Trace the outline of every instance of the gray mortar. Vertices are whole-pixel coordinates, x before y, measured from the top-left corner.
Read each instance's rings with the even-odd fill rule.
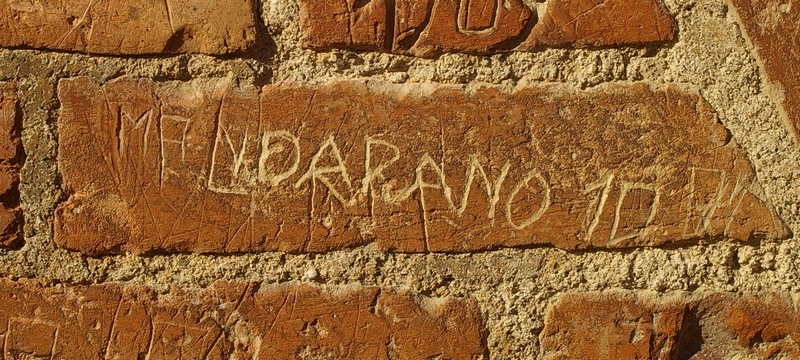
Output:
[[[59,186],[56,159],[56,121],[59,105],[54,88],[60,78],[86,74],[99,82],[122,75],[167,80],[230,76],[241,84],[261,85],[285,81],[317,83],[364,77],[399,83],[494,84],[505,90],[547,82],[560,82],[586,88],[609,82],[646,81],[655,84],[673,82],[700,92],[712,105],[754,165],[765,196],[796,235],[800,233],[799,147],[785,126],[774,99],[770,95],[750,46],[743,36],[736,15],[723,0],[666,0],[666,6],[679,22],[679,40],[658,48],[583,50],[552,49],[536,53],[518,53],[490,56],[446,55],[434,60],[384,54],[341,51],[317,53],[299,48],[298,8],[293,0],[264,0],[262,16],[271,38],[259,53],[221,58],[198,55],[145,58],[94,57],[85,55],[21,50],[0,50],[0,80],[15,80],[19,88],[24,125],[23,142],[28,157],[22,171],[21,198],[26,217],[24,246],[18,250],[0,250],[0,273],[12,278],[35,277],[46,283],[84,284],[121,281],[149,286],[162,293],[171,287],[202,288],[217,280],[249,280],[273,283],[296,281],[329,284],[361,284],[412,288],[423,296],[472,296],[479,302],[487,322],[490,359],[533,359],[539,355],[538,335],[542,328],[545,309],[562,293],[611,289],[648,290],[666,294],[678,291],[776,291],[800,293],[800,268],[795,264],[800,250],[800,235],[786,241],[743,244],[728,241],[673,248],[641,248],[622,251],[567,252],[551,248],[511,249],[470,254],[391,254],[377,250],[373,245],[322,254],[295,255],[271,253],[222,256],[189,254],[149,256],[120,255],[91,258],[57,248],[52,241],[53,209],[64,195]],[[744,358],[744,354],[731,354],[730,358]]]

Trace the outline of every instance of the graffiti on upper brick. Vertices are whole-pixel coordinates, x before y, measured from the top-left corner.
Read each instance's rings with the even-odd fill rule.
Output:
[[[637,45],[670,41],[675,37],[676,25],[671,16],[657,0],[583,0],[577,1],[549,0],[545,3],[519,0],[350,0],[333,2],[326,0],[299,0],[302,35],[301,41],[305,47],[317,50],[342,49],[381,51],[425,57],[429,57],[451,52],[487,54],[516,50],[530,51],[543,47],[593,47]]]

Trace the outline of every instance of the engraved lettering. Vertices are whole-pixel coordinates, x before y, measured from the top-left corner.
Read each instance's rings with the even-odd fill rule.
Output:
[[[696,236],[701,235],[709,229],[712,218],[724,194],[727,175],[725,171],[717,169],[711,169],[695,167],[691,167],[689,171],[688,194],[688,212],[684,229],[684,235]]]
[[[471,157],[470,163],[465,176],[466,180],[460,206],[458,210],[458,216],[462,217],[468,205],[468,200],[472,185],[474,181],[476,170],[480,176],[480,178],[483,182],[483,186],[489,207],[487,217],[494,222],[496,205],[500,199],[500,192],[502,185],[508,174],[511,166],[507,160],[493,184],[489,179],[483,167],[475,155]]]
[[[220,123],[220,128],[225,136],[225,141],[229,148],[232,155],[233,155],[232,174],[233,178],[238,178],[241,167],[244,162],[244,157],[247,149],[248,131],[246,127],[244,131],[240,147],[237,152],[234,143],[231,139],[229,134],[224,127]]]
[[[595,199],[591,201],[587,209],[584,227],[586,234],[585,238],[587,242],[590,242],[593,234],[600,222],[600,218],[610,193],[612,184],[614,177],[611,172],[604,170],[598,180],[585,186],[584,194],[588,194],[593,191],[599,190],[599,194]]]
[[[365,175],[362,181],[361,194],[366,196],[371,189],[373,180],[384,175],[381,173],[389,166],[400,159],[400,151],[398,147],[388,142],[371,136],[366,136],[365,153]],[[372,161],[372,148],[379,145],[390,149],[393,153],[392,157],[388,160],[379,164],[373,168],[371,163]],[[381,196],[384,201],[389,201],[390,196],[389,194],[390,190],[388,186],[384,188]]]
[[[496,24],[497,20],[499,7],[498,0],[459,0],[458,17],[458,27],[460,32],[464,34],[478,34],[492,31]]]
[[[161,170],[161,187],[172,169],[168,167],[166,154],[172,152],[166,150],[169,145],[178,146],[180,150],[180,159],[181,163],[185,162],[187,143],[186,143],[189,127],[191,123],[190,119],[181,116],[162,113],[159,123],[160,132]],[[168,137],[171,135],[177,135],[177,137]]]
[[[420,198],[423,198],[423,188],[441,189],[443,197],[448,201],[449,208],[454,210],[455,206],[452,200],[452,190],[446,183],[445,174],[441,167],[431,158],[429,154],[425,153],[420,160],[415,170],[415,181],[394,198],[394,202],[401,202],[407,200],[414,192],[419,191],[420,195]],[[434,172],[437,178],[435,183],[429,183],[424,180],[424,172],[426,168]]]
[[[549,184],[539,172],[535,169],[528,172],[524,178],[516,185],[510,194],[506,204],[506,218],[509,225],[516,230],[521,230],[529,226],[539,220],[551,204],[551,192]],[[540,205],[537,211],[519,224],[515,223],[513,219],[513,211],[512,206],[516,197],[523,189],[528,187],[529,182],[534,179],[538,180],[540,186],[543,190],[543,197]]]
[[[634,238],[640,239],[647,235],[648,229],[656,215],[660,199],[660,187],[656,184],[652,184],[627,182],[623,182],[620,186],[620,194],[617,201],[615,209],[615,213],[610,235],[608,245],[614,245],[626,240]],[[621,221],[627,220],[622,215],[623,206],[624,202],[629,195],[633,190],[641,190],[648,191],[653,193],[652,201],[649,202],[648,210],[648,214],[642,227],[632,226],[638,230],[621,235],[617,235]]]
[[[735,143],[716,141],[721,127],[701,97],[668,85],[658,89],[641,82],[601,89],[520,88],[509,94],[489,85],[470,90],[454,87],[346,81],[318,85],[276,84],[261,88],[229,88],[225,79],[162,84],[143,79],[121,78],[108,87],[85,77],[59,80],[59,170],[69,197],[54,210],[57,245],[92,256],[121,251],[140,253],[171,251],[226,253],[272,251],[294,253],[334,251],[373,243],[380,250],[403,252],[467,252],[518,246],[551,245],[564,249],[611,248],[672,245],[720,236],[740,240],[785,238],[790,232],[764,199],[751,164]],[[618,112],[624,106],[635,107],[637,112]],[[138,156],[146,139],[148,151]],[[572,117],[558,117],[568,109]],[[674,128],[686,129],[675,137]],[[106,91],[109,101],[99,101]]]
[[[235,186],[234,181],[239,169],[236,164],[241,165],[246,148],[247,131],[245,131],[244,139],[238,152],[235,149],[227,131],[222,123],[218,123],[215,138],[214,145],[211,151],[211,157],[209,166],[209,170],[207,178],[207,188],[212,191],[220,193],[229,194],[247,195],[248,193],[245,189]],[[232,156],[233,161],[231,165],[233,176],[229,179],[229,183],[224,188],[215,182],[217,158],[219,149],[219,144],[224,141],[227,146]],[[239,158],[237,162],[237,152]]]
[[[601,6],[569,0],[549,0],[545,3],[522,0],[421,0],[365,1],[356,6],[349,1],[299,0],[300,9],[301,41],[305,47],[318,50],[341,49],[364,50],[380,50],[425,57],[438,56],[445,52],[491,54],[510,51],[536,51],[543,45],[560,47],[564,46],[597,47],[646,44],[668,41],[675,37],[676,29],[674,20],[656,0],[608,0]],[[627,20],[623,22],[607,21],[616,18]]]
[[[322,143],[316,154],[312,158],[308,170],[295,182],[294,187],[298,188],[305,182],[310,180],[312,183],[312,187],[315,186],[315,182],[319,181],[328,188],[331,193],[341,204],[346,205],[350,202],[345,199],[343,195],[338,191],[330,179],[323,175],[338,173],[347,185],[348,190],[352,189],[352,185],[346,168],[339,149],[334,140],[334,135],[329,135]],[[336,166],[322,167],[318,167],[318,164],[322,159],[326,152],[329,152],[332,157],[336,162]]]
[[[298,171],[300,160],[300,151],[299,138],[285,130],[280,130],[276,131],[265,131],[262,136],[261,147],[261,153],[258,162],[258,178],[260,183],[266,183],[274,187],[279,185],[282,181],[287,179]],[[276,142],[272,147],[270,145],[273,138],[287,142],[291,144],[293,154],[291,164],[288,170],[278,174],[271,174],[267,172],[267,162],[272,155],[279,154],[286,148]]]
[[[686,224],[684,228],[684,235],[693,236],[700,236],[706,233],[714,231],[713,222],[718,212],[724,209],[723,216],[725,224],[722,234],[729,235],[733,221],[740,210],[741,205],[748,192],[747,187],[750,182],[749,178],[742,176],[737,176],[735,181],[731,182],[728,174],[725,170],[691,167],[689,177],[689,211],[686,218]]]
[[[125,143],[128,132],[131,130],[131,125],[133,130],[142,130],[144,127],[142,134],[142,156],[145,156],[148,146],[148,138],[151,128],[153,113],[152,109],[147,110],[134,120],[130,113],[122,109],[120,109],[119,119],[120,117],[120,126],[118,138],[119,142],[119,150],[118,150],[120,157],[126,157],[126,143]]]
[[[721,209],[725,207],[733,207],[731,211],[728,213],[723,234],[728,235],[730,234],[732,224],[735,219],[735,215],[739,212],[743,201],[748,192],[746,188],[750,181],[747,177],[739,175],[736,179],[735,183],[733,184],[728,197],[718,202],[716,208]]]

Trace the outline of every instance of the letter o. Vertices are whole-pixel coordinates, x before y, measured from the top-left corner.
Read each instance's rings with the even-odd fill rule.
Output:
[[[542,175],[535,169],[528,172],[524,178],[514,187],[506,203],[506,216],[507,222],[515,229],[520,230],[529,226],[541,218],[544,213],[551,205],[551,191],[549,185]],[[544,195],[539,210],[521,223],[519,224],[515,224],[512,219],[512,214],[511,206],[519,192],[534,178],[537,179],[544,190]]]

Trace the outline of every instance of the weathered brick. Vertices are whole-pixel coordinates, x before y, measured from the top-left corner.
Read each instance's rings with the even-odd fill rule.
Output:
[[[128,55],[179,53],[225,54],[246,49],[255,43],[255,6],[253,0],[230,0],[211,2],[200,0],[173,0],[61,1],[8,0],[0,3],[0,46],[84,52],[97,54]]]
[[[520,0],[501,1],[497,0],[446,0],[444,1],[432,1],[432,8],[424,30],[419,30],[420,36],[408,52],[418,56],[433,56],[446,52],[460,52],[484,54],[505,50],[513,47],[520,37],[525,35],[524,31],[530,22],[535,20],[535,14]]]
[[[540,335],[540,340],[544,359],[672,359],[676,358],[677,343],[683,322],[687,320],[687,305],[677,301],[655,302],[639,298],[634,293],[592,293],[588,294],[568,294],[561,297],[556,305],[552,306],[546,314],[545,327]]]
[[[301,41],[308,46],[314,48],[333,47],[363,50],[378,50],[384,46],[386,35],[386,0],[375,0],[366,2],[355,0],[346,0],[344,1],[313,1],[305,3],[300,9],[301,20],[304,28],[309,30],[303,34]]]
[[[20,137],[20,119],[17,112],[18,102],[15,87],[9,83],[0,83],[0,247],[8,247],[16,245],[22,239],[22,214],[20,208],[19,177],[21,160],[23,155]]]
[[[732,3],[738,12],[745,31],[755,47],[764,69],[771,84],[771,89],[777,99],[782,102],[782,108],[788,121],[788,125],[793,131],[796,137],[800,140],[800,77],[796,75],[800,72],[800,3],[796,0],[783,1],[771,0],[733,0]]]
[[[453,52],[488,54],[515,50],[532,51],[542,46],[600,47],[608,46],[637,45],[669,41],[674,38],[676,31],[674,20],[656,0],[615,0],[609,1],[587,0],[575,1],[549,0],[541,20],[523,0],[398,0],[390,2],[385,0],[353,1],[299,0],[302,42],[305,47],[317,50],[326,50],[334,48],[383,51],[427,57]]]
[[[184,359],[258,358],[263,359],[329,358],[368,359],[424,359],[438,356],[449,359],[475,359],[486,354],[483,325],[477,305],[473,300],[453,298],[420,300],[408,292],[368,287],[324,288],[298,284],[259,288],[258,284],[217,282],[206,290],[196,291],[173,290],[167,294],[158,295],[143,287],[114,284],[68,287],[42,287],[31,281],[0,280],[0,343],[4,344],[4,357],[15,359],[32,357],[54,359]]]
[[[316,86],[281,84],[258,88],[234,88],[225,80],[156,83],[145,79],[120,78],[101,86],[84,77],[60,81],[59,166],[68,199],[56,209],[55,240],[62,247],[93,255],[111,252],[182,251],[228,253],[262,251],[322,252],[376,241],[381,250],[408,252],[461,252],[495,248],[548,244],[567,249],[614,248],[676,244],[723,236],[741,240],[786,238],[790,232],[763,200],[751,166],[706,102],[671,85],[659,90],[640,84],[583,90],[557,86],[530,87],[509,94],[490,87],[473,90],[452,86],[393,85],[379,82],[339,82]]]
[[[746,293],[742,295],[734,294],[715,294],[702,299],[697,306],[697,323],[694,333],[699,327],[704,341],[715,345],[700,347],[696,358],[703,359],[730,358],[737,352],[752,355],[761,359],[771,359],[782,358],[793,359],[800,358],[800,315],[797,311],[797,304],[793,297],[788,294],[774,293]]]
[[[738,294],[716,293],[678,294],[670,296],[659,296],[652,293],[618,292],[564,294],[548,311],[540,338],[544,359],[705,359],[737,358],[743,356],[767,359],[772,358],[797,358],[800,354],[800,317],[795,309],[796,304],[788,294],[770,293],[752,293]]]
[[[675,36],[676,26],[671,16],[654,0],[645,1],[615,0],[548,0],[546,10],[543,17],[536,25],[527,41],[519,49],[532,49],[539,45],[549,46],[599,47],[655,43],[672,40]]]

